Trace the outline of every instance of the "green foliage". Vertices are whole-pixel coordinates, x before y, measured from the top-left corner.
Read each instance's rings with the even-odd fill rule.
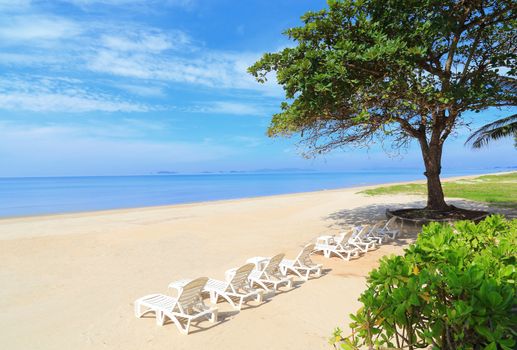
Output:
[[[486,175],[471,179],[465,179],[443,183],[443,188],[446,196],[453,198],[461,198],[494,204],[511,208],[517,208],[517,172],[513,172],[509,174],[495,175]],[[379,187],[360,192],[370,195],[378,195],[399,194],[404,193],[425,195],[427,190],[425,184],[406,184],[402,185],[398,185]]]
[[[338,349],[357,349],[362,346],[373,348],[390,347],[414,349],[431,346],[435,349],[515,349],[517,345],[517,315],[515,311],[517,304],[517,269],[517,220],[509,221],[500,216],[492,216],[477,224],[467,221],[459,222],[452,226],[433,223],[424,227],[415,244],[410,245],[403,255],[382,258],[379,268],[370,272],[367,290],[359,297],[363,307],[351,316],[352,335],[343,338],[341,329],[335,330],[330,342]]]
[[[328,0],[328,8],[317,12],[309,12],[302,16],[303,26],[288,29],[285,33],[296,44],[275,53],[267,53],[248,70],[260,82],[266,81],[269,73],[275,72],[278,83],[283,86],[286,99],[281,105],[281,111],[273,116],[268,132],[269,136],[288,136],[299,134],[306,147],[305,155],[312,156],[345,146],[366,146],[377,141],[390,141],[394,152],[416,139],[420,147],[428,178],[427,209],[448,210],[440,183],[441,160],[444,142],[456,128],[465,124],[461,115],[468,110],[477,112],[492,107],[515,106],[517,102],[517,69],[515,28],[517,9],[513,0]]]
[[[266,81],[269,73],[274,71],[278,82],[285,89],[286,101],[281,104],[282,111],[274,115],[268,132],[270,136],[301,133],[310,153],[324,152],[343,145],[369,143],[373,137],[390,135],[396,146],[404,145],[410,137],[418,138],[420,142],[441,144],[460,121],[462,113],[469,110],[480,111],[492,106],[515,105],[516,41],[514,36],[516,8],[511,0],[483,0],[469,1],[447,0],[328,0],[328,9],[306,13],[302,18],[303,26],[288,29],[284,33],[297,44],[275,53],[267,53],[248,70],[260,82]]]

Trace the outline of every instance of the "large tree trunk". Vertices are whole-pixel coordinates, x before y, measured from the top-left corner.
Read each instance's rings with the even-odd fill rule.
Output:
[[[429,145],[425,137],[419,141],[420,142],[423,158],[424,158],[425,170],[424,174],[427,178],[427,188],[428,192],[426,209],[435,210],[449,210],[451,207],[445,202],[444,195],[440,179],[442,150],[442,143],[431,141]]]
[[[433,169],[437,167],[433,164],[427,165],[426,163],[426,171],[424,174],[427,178],[427,188],[428,192],[427,199],[427,204],[426,209],[437,210],[447,210],[451,207],[445,202],[444,195],[440,179],[440,172]]]

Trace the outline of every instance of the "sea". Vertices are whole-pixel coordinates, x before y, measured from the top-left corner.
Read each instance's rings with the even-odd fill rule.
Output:
[[[334,189],[402,181],[423,180],[422,170],[416,169],[401,169],[395,170],[357,171],[341,172],[318,172],[314,171],[300,172],[225,173],[205,174],[184,174],[129,176],[95,176],[0,178],[0,218],[103,210],[168,205],[294,193]],[[445,171],[442,177],[480,174],[498,171],[496,169]]]

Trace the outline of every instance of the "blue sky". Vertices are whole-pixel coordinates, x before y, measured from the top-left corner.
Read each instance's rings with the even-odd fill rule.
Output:
[[[0,176],[107,175],[132,174],[148,174],[163,170],[187,172],[273,168],[301,168],[334,171],[397,167],[410,168],[422,167],[416,144],[400,157],[388,158],[379,145],[366,150],[342,150],[311,161],[303,159],[294,139],[269,139],[264,135],[271,116],[277,110],[283,95],[281,88],[273,83],[259,85],[246,72],[246,68],[267,51],[275,51],[290,44],[280,32],[299,23],[299,17],[308,10],[324,8],[325,0],[264,0],[250,1],[212,0],[66,0],[59,1],[0,0]],[[515,165],[516,153],[510,139],[495,143],[485,150],[474,152],[462,145],[468,132],[466,128],[448,143],[444,156],[444,168],[482,168]],[[488,120],[508,115],[508,111],[495,110],[467,117],[475,128]]]

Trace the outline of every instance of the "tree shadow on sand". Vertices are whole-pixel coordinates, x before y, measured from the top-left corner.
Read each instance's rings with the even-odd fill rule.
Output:
[[[342,229],[349,225],[355,225],[374,224],[381,220],[386,220],[386,209],[418,208],[425,207],[426,201],[413,201],[415,202],[401,203],[376,204],[359,207],[352,209],[344,209],[330,214],[324,218],[328,223],[328,228],[333,229]],[[498,207],[484,203],[470,201],[466,200],[457,199],[453,200],[448,200],[448,203],[460,208],[475,210],[488,211],[495,214],[500,214],[510,218],[517,218],[517,210],[509,208]],[[420,226],[410,227],[413,225],[406,225],[403,231],[410,231],[419,230]]]

